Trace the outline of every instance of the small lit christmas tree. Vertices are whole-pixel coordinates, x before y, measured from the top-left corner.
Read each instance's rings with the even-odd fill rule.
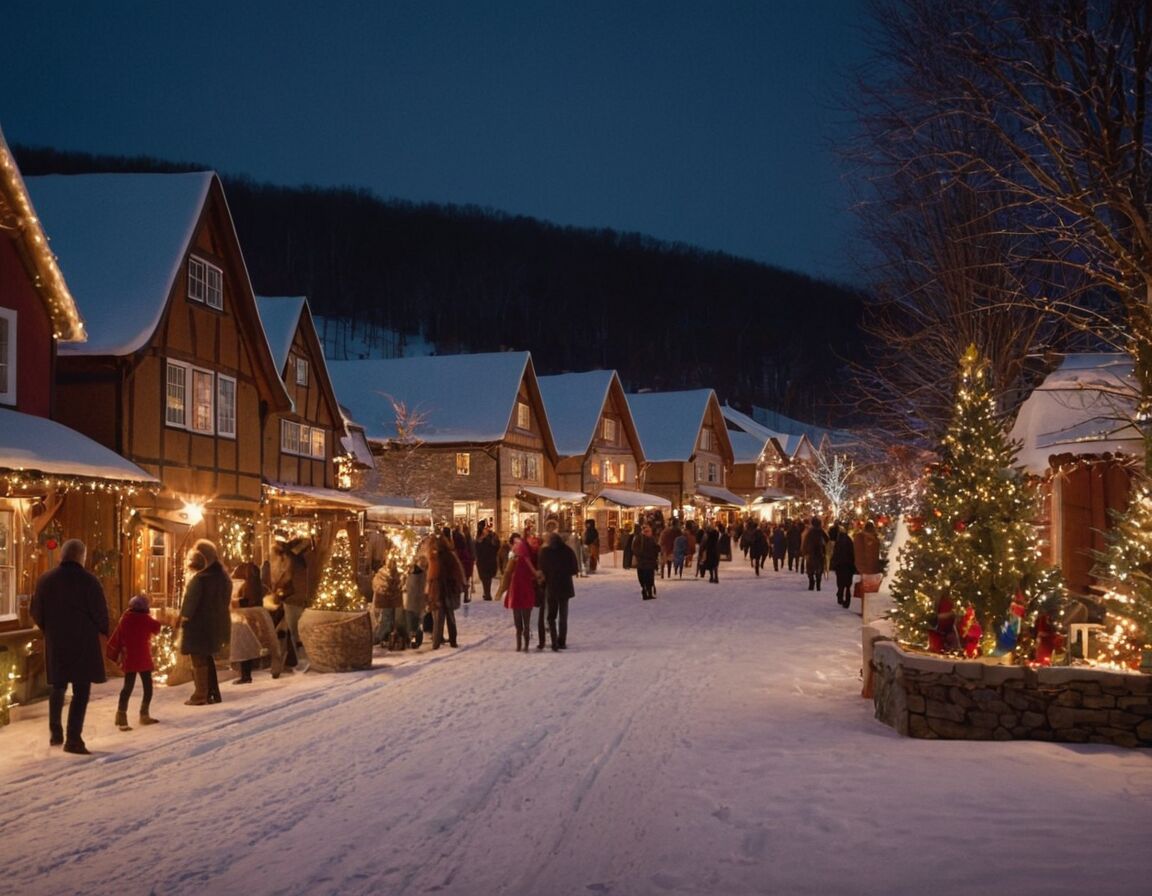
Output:
[[[329,561],[323,572],[314,604],[317,609],[345,611],[363,610],[364,600],[357,583],[350,540],[346,530],[339,530],[336,535]]]
[[[941,461],[930,471],[918,511],[910,518],[910,540],[901,553],[891,591],[897,603],[894,619],[900,641],[947,651],[963,649],[968,655],[994,650],[998,630],[1010,619],[1013,598],[1019,589],[1031,605],[1059,588],[1056,570],[1041,567],[1039,541],[1032,523],[1034,499],[1020,471],[1013,466],[1017,449],[1007,439],[986,374],[986,363],[973,345],[962,358],[958,392],[952,420],[941,449]],[[941,631],[942,622],[954,621],[955,633]]]
[[[1108,589],[1103,600],[1111,627],[1103,633],[1099,647],[1101,658],[1128,665],[1139,659],[1140,650],[1152,647],[1152,484],[1143,481],[1134,490],[1131,503],[1126,513],[1116,515],[1107,536],[1108,548],[1099,554],[1093,573]]]

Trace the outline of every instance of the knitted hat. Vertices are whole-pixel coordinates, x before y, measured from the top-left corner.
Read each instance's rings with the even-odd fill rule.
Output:
[[[141,612],[148,612],[150,605],[148,597],[144,594],[137,594],[130,600],[128,605],[130,610]]]
[[[194,546],[194,550],[203,555],[206,562],[206,566],[218,562],[219,558],[216,546],[210,541],[206,539],[199,539]]]

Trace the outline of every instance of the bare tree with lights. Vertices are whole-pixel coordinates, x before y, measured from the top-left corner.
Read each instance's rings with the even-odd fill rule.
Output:
[[[1147,419],[1152,378],[1152,190],[1148,111],[1152,69],[1152,7],[1144,0],[877,0],[879,73],[862,103],[864,140],[855,157],[872,177],[861,205],[881,263],[868,327],[881,348],[876,375],[865,383],[875,409],[928,444],[943,430],[955,380],[940,373],[966,342],[975,343],[991,360],[989,372],[1003,411],[1027,384],[1029,355],[1077,347],[1076,334],[1089,334],[1132,353],[1141,390],[1140,416]]]

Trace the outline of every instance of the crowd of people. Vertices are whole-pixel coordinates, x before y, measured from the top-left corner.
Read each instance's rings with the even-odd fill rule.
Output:
[[[419,648],[430,633],[432,650],[460,645],[455,611],[472,598],[474,573],[484,601],[501,601],[510,610],[518,652],[532,649],[560,651],[568,648],[568,603],[575,595],[575,580],[598,570],[600,539],[594,520],[586,520],[583,532],[563,531],[550,519],[541,538],[530,524],[502,541],[487,520],[479,522],[474,536],[467,525],[446,526],[422,540],[403,576],[385,561],[372,575],[370,601],[375,615],[374,642],[392,649]],[[310,595],[309,569],[303,556],[314,547],[310,539],[277,540],[262,568],[246,561],[227,573],[214,543],[200,538],[186,555],[186,584],[179,610],[167,620],[177,632],[179,649],[190,665],[193,690],[185,705],[201,706],[222,702],[216,659],[225,655],[238,673],[233,684],[248,684],[264,657],[274,679],[300,662],[299,621]],[[152,616],[147,595],[135,595],[113,629],[100,581],[85,569],[86,546],[75,538],[62,544],[60,566],[39,578],[31,603],[32,616],[45,635],[51,744],[72,753],[88,753],[82,733],[92,683],[106,682],[105,655],[125,672],[114,721],[119,730],[129,731],[128,708],[138,678],[143,688],[137,723],[150,726],[154,663],[152,643],[163,623]],[[820,591],[826,572],[835,578],[837,603],[850,607],[854,588],[882,571],[880,538],[872,521],[850,534],[848,525],[834,521],[826,530],[820,517],[775,522],[746,518],[731,524],[672,520],[666,525],[660,512],[646,515],[634,528],[620,533],[624,569],[635,569],[643,601],[657,598],[656,580],[683,579],[685,572],[718,584],[720,564],[738,550],[757,576],[767,569],[806,576],[809,591]],[[73,690],[66,726],[62,719],[67,687]],[[616,531],[610,532],[610,550],[615,548]],[[102,656],[101,637],[108,638]]]

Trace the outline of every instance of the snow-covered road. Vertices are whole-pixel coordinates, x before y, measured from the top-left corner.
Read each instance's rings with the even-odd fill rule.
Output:
[[[111,724],[118,681],[97,687],[85,734],[94,757],[73,757],[48,748],[44,715],[0,729],[0,894],[412,894],[420,893],[517,894],[967,894],[990,887],[1014,894],[1133,893],[1152,889],[1152,758],[1147,751],[1034,743],[963,743],[905,740],[872,719],[871,703],[860,698],[860,617],[838,607],[830,590],[810,594],[796,574],[769,572],[757,580],[741,561],[723,564],[719,586],[696,579],[659,583],[659,600],[642,603],[633,575],[610,567],[577,583],[567,651],[516,653],[510,613],[497,604],[473,602],[460,612],[461,647],[380,655],[369,673],[270,677],[263,671],[251,687],[225,687],[223,705],[183,707],[190,686],[159,690],[152,710],[162,724],[122,734]]]

